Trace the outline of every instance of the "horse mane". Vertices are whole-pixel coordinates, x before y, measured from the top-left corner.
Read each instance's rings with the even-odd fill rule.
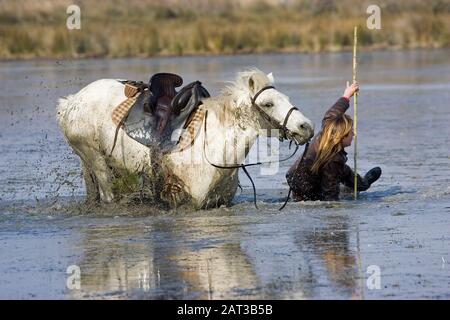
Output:
[[[238,73],[234,81],[228,82],[228,85],[221,90],[220,95],[229,96],[233,96],[245,94],[250,94],[249,84],[249,80],[251,77],[254,81],[256,91],[270,84],[270,81],[266,74],[260,70],[256,68],[252,68],[239,72]]]
[[[252,93],[249,87],[249,79],[252,78],[254,82],[254,85],[257,91],[263,87],[271,84],[270,79],[260,70],[256,68],[253,68],[238,72],[234,81],[226,81],[227,85],[222,89],[220,91],[219,95],[210,99],[215,101],[216,103],[221,104],[228,108],[232,101],[237,106],[251,102],[250,101],[250,97]]]
[[[207,102],[219,106],[217,111],[220,121],[224,121],[228,112],[243,116],[248,119],[253,119],[252,113],[253,111],[249,108],[251,96],[254,94],[249,87],[249,80],[252,79],[254,83],[254,91],[258,91],[265,86],[272,84],[267,75],[257,68],[252,68],[239,72],[236,76],[235,80],[226,82],[228,84],[220,92],[218,96],[207,99]]]

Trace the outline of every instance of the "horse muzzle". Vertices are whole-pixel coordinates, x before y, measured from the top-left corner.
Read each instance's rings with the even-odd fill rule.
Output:
[[[314,125],[311,123],[304,122],[306,123],[301,124],[298,129],[294,132],[288,130],[287,134],[287,138],[292,141],[299,145],[303,145],[311,140],[311,139],[314,135]]]

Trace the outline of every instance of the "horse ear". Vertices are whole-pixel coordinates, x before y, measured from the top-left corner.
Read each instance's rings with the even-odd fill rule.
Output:
[[[255,92],[255,85],[256,87],[255,80],[253,78],[253,76],[250,76],[248,80],[248,86],[251,92]]]
[[[264,74],[258,73],[252,73],[248,78],[248,87],[250,91],[250,92],[254,94],[264,86],[267,82],[266,76]]]
[[[270,84],[272,84],[272,86],[275,82],[275,80],[272,72],[268,74],[267,75],[267,76],[269,80]]]

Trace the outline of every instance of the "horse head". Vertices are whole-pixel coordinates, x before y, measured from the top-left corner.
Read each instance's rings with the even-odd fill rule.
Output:
[[[247,91],[248,96],[247,103],[255,114],[260,118],[261,128],[266,130],[270,133],[270,129],[278,129],[280,139],[287,139],[301,145],[309,141],[314,134],[314,124],[289,102],[289,98],[274,87],[274,79],[271,73],[267,75],[259,70],[255,69],[239,73],[237,82]]]

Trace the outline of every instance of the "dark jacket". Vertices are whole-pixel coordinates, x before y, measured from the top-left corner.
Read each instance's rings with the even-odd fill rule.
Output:
[[[316,158],[320,137],[320,132],[314,138],[304,154],[294,164],[286,174],[287,182],[292,189],[294,200],[298,201],[315,200],[321,200],[330,201],[339,200],[340,182],[352,189],[354,185],[354,174],[351,168],[346,164],[347,160],[347,153],[343,150],[338,153],[321,168],[317,174],[312,173],[310,170]],[[322,123],[322,129],[329,120],[345,113],[349,106],[349,100],[342,96],[325,114]],[[368,189],[368,183],[358,175],[358,190],[363,191]]]

